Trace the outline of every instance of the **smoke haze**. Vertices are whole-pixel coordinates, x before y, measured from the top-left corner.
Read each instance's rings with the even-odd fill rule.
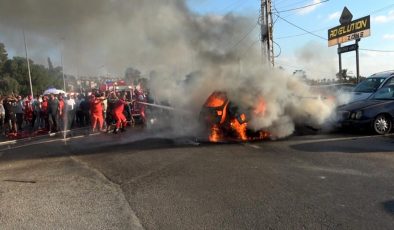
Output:
[[[155,76],[151,78],[150,87],[156,98],[167,101],[172,105],[188,110],[197,115],[206,98],[215,90],[224,90],[228,92],[231,100],[237,103],[242,109],[255,105],[258,96],[262,96],[267,104],[267,111],[264,117],[253,117],[251,121],[252,126],[257,129],[263,128],[268,130],[278,137],[282,137],[292,133],[296,123],[321,124],[328,118],[334,106],[332,103],[319,99],[311,92],[306,84],[291,76],[262,66],[259,48],[250,49],[250,44],[254,43],[256,37],[246,36],[250,30],[256,27],[257,19],[228,14],[224,16],[195,14],[188,9],[184,0],[86,0],[82,1],[78,0],[2,0],[0,10],[0,29],[5,32],[0,38],[4,38],[6,47],[14,47],[16,53],[23,53],[23,41],[19,40],[22,28],[26,31],[32,60],[44,60],[55,52],[63,54],[66,72],[74,74],[96,75],[101,72],[122,75],[127,67],[136,67],[144,73],[155,71]],[[315,63],[325,61],[308,56],[308,52],[301,51],[299,59]],[[177,119],[173,124],[183,127],[183,132],[192,132],[195,126],[188,120],[189,130]]]

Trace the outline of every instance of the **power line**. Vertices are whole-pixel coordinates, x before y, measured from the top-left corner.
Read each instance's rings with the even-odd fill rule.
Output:
[[[386,10],[391,7],[394,6],[394,4],[390,4],[386,6],[376,10],[373,11],[369,14],[374,14],[378,12]]]
[[[296,37],[306,35],[310,33],[302,33],[300,34],[296,34],[285,36],[275,38],[277,39],[283,39]],[[324,28],[311,31],[312,32],[318,32],[329,29],[331,27],[326,27]]]
[[[327,39],[321,36],[316,34],[301,27],[285,19],[278,14],[275,14],[276,16],[289,24],[307,33],[319,38],[324,40],[327,41]]]
[[[242,57],[255,45],[259,42],[260,42],[260,39],[254,41],[241,53],[240,57]]]
[[[237,46],[244,40],[254,31],[258,24],[257,22],[242,38],[233,45],[230,49],[233,49]]]
[[[364,51],[379,52],[390,53],[394,53],[394,50],[382,50],[372,49],[360,48],[358,49]]]
[[[280,13],[292,11],[306,8],[317,5],[324,3],[329,1],[330,0],[326,0],[322,1],[315,3],[299,7],[285,10],[277,11],[277,13]]]
[[[302,3],[310,2],[310,0],[304,0],[296,1],[292,0],[292,2],[287,3],[284,1],[280,2],[276,1],[272,2],[277,6],[284,7],[291,7],[299,4]]]
[[[277,45],[279,49],[279,54],[278,54],[275,56],[273,57],[277,58],[281,55],[282,49],[281,51],[281,46],[277,43],[274,41],[272,42]]]

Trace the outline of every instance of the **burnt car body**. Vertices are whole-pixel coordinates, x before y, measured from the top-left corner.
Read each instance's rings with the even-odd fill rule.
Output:
[[[269,137],[269,133],[262,130],[255,130],[248,127],[248,120],[250,117],[250,111],[242,111],[232,102],[228,98],[226,92],[220,91],[215,91],[206,100],[201,110],[199,120],[203,124],[205,129],[209,132],[209,141],[216,142],[224,140],[237,141],[245,141],[260,140]]]
[[[393,126],[394,110],[394,83],[381,88],[377,91],[371,96],[367,99],[354,102],[346,105],[340,106],[337,109],[337,115],[338,123],[340,127],[363,128],[372,129],[376,133],[381,135],[391,132]]]

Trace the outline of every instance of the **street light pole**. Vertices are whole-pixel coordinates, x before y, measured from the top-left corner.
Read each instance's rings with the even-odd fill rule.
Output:
[[[62,76],[63,82],[63,91],[67,92],[66,91],[66,83],[64,69],[63,59],[64,45],[65,37],[61,37],[60,40],[61,38],[61,48],[60,52],[61,58]]]
[[[66,88],[65,77],[64,72],[63,59],[63,55],[61,52],[61,61],[62,71],[63,85],[63,89],[66,93]]]
[[[30,66],[28,58],[28,53],[26,41],[24,30],[23,29],[23,34],[25,49],[26,58],[28,69],[28,73],[30,88],[31,95],[33,98],[33,93],[32,84],[31,75]]]

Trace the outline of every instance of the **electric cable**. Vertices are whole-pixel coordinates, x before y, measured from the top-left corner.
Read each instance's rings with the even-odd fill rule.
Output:
[[[316,34],[301,27],[285,19],[278,14],[274,14],[278,17],[289,24],[309,34],[319,38],[327,41],[327,39],[321,36]]]
[[[275,13],[280,13],[292,11],[306,8],[317,5],[330,1],[328,0],[325,0],[315,3],[299,7],[285,10],[278,11]]]
[[[281,46],[277,43],[274,41],[272,42],[277,45],[279,49],[279,54],[273,57],[275,57],[276,58],[280,56],[282,51],[281,48]]]
[[[394,53],[394,50],[383,50],[371,49],[363,48],[359,48],[359,50],[366,51],[377,52],[390,53]]]

